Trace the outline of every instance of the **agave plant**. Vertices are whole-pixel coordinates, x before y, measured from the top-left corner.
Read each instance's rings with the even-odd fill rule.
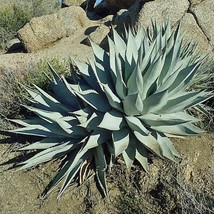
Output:
[[[152,23],[152,29],[148,32],[142,27],[135,31],[131,29],[126,30],[123,36],[119,35],[116,30],[113,30],[113,38],[108,38],[109,50],[108,52],[92,42],[94,58],[88,60],[88,63],[75,62],[78,72],[72,67],[72,74],[69,78],[59,77],[51,66],[52,78],[49,78],[53,91],[50,95],[37,86],[33,89],[25,87],[32,98],[32,106],[24,106],[36,115],[34,118],[21,120],[11,120],[23,126],[11,132],[27,135],[38,136],[42,139],[19,150],[39,150],[37,154],[22,163],[20,169],[27,169],[54,159],[59,159],[63,161],[50,187],[49,192],[60,183],[62,184],[59,193],[59,197],[77,176],[81,184],[86,179],[93,168],[100,186],[104,194],[107,195],[106,172],[119,155],[123,158],[127,168],[131,169],[135,160],[148,172],[148,156],[152,153],[161,158],[166,158],[176,162],[180,156],[168,137],[192,136],[203,132],[193,124],[198,120],[189,114],[187,110],[202,103],[212,96],[210,92],[189,90],[190,86],[195,77],[204,57],[193,55],[195,47],[192,43],[182,45],[183,35],[181,35],[179,26],[172,33],[169,22],[159,25]]]

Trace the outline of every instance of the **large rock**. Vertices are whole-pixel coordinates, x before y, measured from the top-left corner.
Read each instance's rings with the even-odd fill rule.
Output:
[[[204,1],[199,4],[198,4],[193,7],[192,6],[192,11],[197,19],[198,24],[206,36],[210,43],[210,44],[214,46],[214,1],[212,0],[204,0]]]
[[[210,46],[206,36],[205,35],[201,29],[198,25],[194,17],[191,13],[187,13],[182,17],[181,22],[181,28],[184,33],[185,31],[185,35],[184,40],[186,42],[193,41],[198,44],[198,48],[199,50],[204,52],[209,51],[207,52],[211,51],[211,46]]]
[[[115,18],[115,24],[118,24],[122,26],[124,22],[132,25],[137,27],[143,25],[146,27],[151,24],[151,19],[155,20],[159,23],[163,22],[163,20],[169,19],[171,23],[172,27],[175,27],[181,21],[183,31],[186,31],[185,40],[188,41],[192,41],[192,40],[198,44],[198,49],[202,51],[209,51],[213,56],[214,48],[214,30],[213,26],[214,20],[214,0],[157,0],[150,2],[145,3],[143,0],[136,0],[135,4],[126,12],[125,12],[120,16]]]
[[[151,19],[158,21],[156,22],[161,22],[165,19],[169,19],[172,25],[173,25],[177,22],[184,16],[188,9],[190,4],[188,0],[155,0],[157,1],[148,2],[144,4],[141,10],[138,15],[136,14],[132,14],[131,19],[134,19],[133,22],[135,21],[136,15],[138,16],[136,25],[142,25],[147,26],[151,24]]]
[[[75,33],[78,29],[83,28],[89,25],[91,21],[87,17],[84,10],[80,7],[73,6],[73,7],[64,8],[59,10],[56,14],[42,16],[31,19],[31,21],[18,31],[18,37],[23,43],[25,47],[28,52],[33,52],[46,47],[63,37],[67,37]]]
[[[91,45],[90,41],[91,41],[101,46],[102,48],[107,49],[108,47],[108,41],[107,36],[110,32],[110,27],[109,27],[105,25],[100,25],[102,26],[98,26],[94,31],[90,33],[88,37],[83,41],[81,42],[84,44],[89,46]]]
[[[84,0],[61,0],[64,5],[67,6],[79,6],[84,2],[86,1]]]
[[[191,4],[191,6],[201,3],[203,0],[189,0]]]

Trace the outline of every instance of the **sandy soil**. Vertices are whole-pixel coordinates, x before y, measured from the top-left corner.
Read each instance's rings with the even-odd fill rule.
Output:
[[[108,199],[102,199],[96,188],[95,182],[92,178],[91,182],[80,187],[74,185],[69,188],[59,201],[56,200],[57,192],[52,193],[46,200],[41,198],[41,194],[55,174],[57,163],[48,163],[37,168],[26,172],[13,170],[1,172],[8,168],[8,165],[0,167],[0,214],[12,214],[16,213],[29,214],[63,214],[72,213],[76,214],[85,213],[100,213],[104,214],[111,213],[132,213],[130,212],[121,212],[123,204],[119,206],[117,199],[123,197],[124,191],[119,190],[117,186],[120,178],[125,183],[123,172],[122,168],[117,166],[117,172],[113,171],[113,176],[116,176],[116,180],[108,179],[109,190],[109,195]],[[145,213],[168,213],[172,211],[175,206],[179,204],[179,200],[184,198],[190,189],[193,198],[194,192],[203,193],[203,197],[209,198],[210,204],[214,197],[213,192],[214,160],[213,152],[214,148],[214,133],[209,134],[205,134],[200,137],[193,137],[183,140],[177,140],[173,142],[184,159],[180,164],[176,164],[166,161],[162,161],[155,158],[150,166],[150,176],[141,171],[138,179],[138,183],[140,190],[141,203],[144,203],[144,207]],[[10,151],[10,145],[1,145],[6,140],[2,139],[0,142],[0,164],[17,156],[19,153]],[[173,183],[174,177],[180,185]],[[160,202],[166,207],[160,207]]]

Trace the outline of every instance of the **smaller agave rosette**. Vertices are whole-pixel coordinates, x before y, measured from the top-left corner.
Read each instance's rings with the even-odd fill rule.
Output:
[[[166,158],[176,162],[179,155],[168,137],[192,136],[203,132],[193,124],[199,120],[187,113],[189,109],[199,105],[211,97],[211,93],[203,91],[193,91],[190,87],[204,58],[203,56],[194,56],[195,46],[191,43],[182,46],[183,35],[181,35],[179,25],[173,33],[168,22],[160,26],[153,23],[149,34],[143,27],[134,32],[130,29],[125,31],[125,35],[121,36],[113,28],[113,39],[108,38],[109,50],[108,52],[92,42],[94,58],[89,60],[88,63],[75,62],[79,72],[72,69],[72,75],[68,78],[60,77],[50,65],[53,78],[50,80],[53,93],[48,94],[36,85],[34,89],[26,87],[27,91],[33,99],[31,100],[32,106],[26,106],[26,108],[36,114],[34,118],[22,120],[11,120],[24,127],[11,131],[19,134],[32,135],[42,137],[42,139],[24,147],[19,150],[36,150],[40,152],[22,163],[20,169],[27,169],[54,159],[63,159],[62,164],[50,187],[49,192],[58,184],[62,182],[59,197],[78,174],[80,184],[89,176],[91,167],[95,170],[96,177],[105,196],[108,192],[105,178],[107,169],[112,165],[112,161],[121,154],[128,169],[132,167],[135,159],[141,164],[144,170],[148,172],[148,157],[151,152],[161,158]]]

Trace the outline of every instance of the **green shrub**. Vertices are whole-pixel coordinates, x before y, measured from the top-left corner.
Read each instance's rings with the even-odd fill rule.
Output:
[[[0,12],[0,43],[3,48],[4,46],[4,44],[9,40],[10,40],[15,37],[16,34],[18,30],[24,26],[30,19],[31,18],[29,12],[24,9],[14,6],[13,9],[9,8],[6,8]]]
[[[13,133],[43,137],[38,141],[19,150],[38,150],[38,153],[31,158],[21,163],[20,169],[27,169],[54,159],[63,159],[62,164],[50,187],[49,192],[62,181],[62,186],[59,193],[59,197],[79,173],[78,179],[80,184],[91,175],[91,167],[93,167],[103,194],[107,196],[106,172],[112,165],[114,160],[121,154],[129,171],[135,160],[139,162],[145,171],[149,172],[148,161],[151,153],[159,157],[177,161],[180,156],[169,139],[170,136],[174,137],[198,135],[203,131],[193,124],[199,120],[189,114],[187,110],[197,106],[206,101],[212,96],[211,92],[190,89],[205,56],[196,56],[191,54],[195,51],[190,43],[182,49],[182,38],[179,25],[175,32],[171,32],[169,22],[158,27],[154,22],[152,33],[148,35],[146,30],[142,27],[134,34],[130,28],[123,38],[113,29],[113,40],[109,39],[109,53],[92,42],[92,46],[95,57],[87,63],[75,62],[79,70],[67,78],[59,76],[51,66],[52,79],[49,78],[52,90],[49,94],[37,86],[33,89],[29,87],[24,87],[31,97],[32,106],[25,106],[30,111],[36,114],[34,118],[13,121],[23,127],[10,131]]]
[[[16,35],[18,30],[23,27],[26,23],[30,21],[31,18],[40,16],[56,12],[59,7],[59,5],[56,1],[53,5],[53,1],[34,0],[30,3],[23,0],[13,3],[9,2],[0,11],[0,46],[3,50],[5,47],[5,43],[9,40],[13,39]]]

